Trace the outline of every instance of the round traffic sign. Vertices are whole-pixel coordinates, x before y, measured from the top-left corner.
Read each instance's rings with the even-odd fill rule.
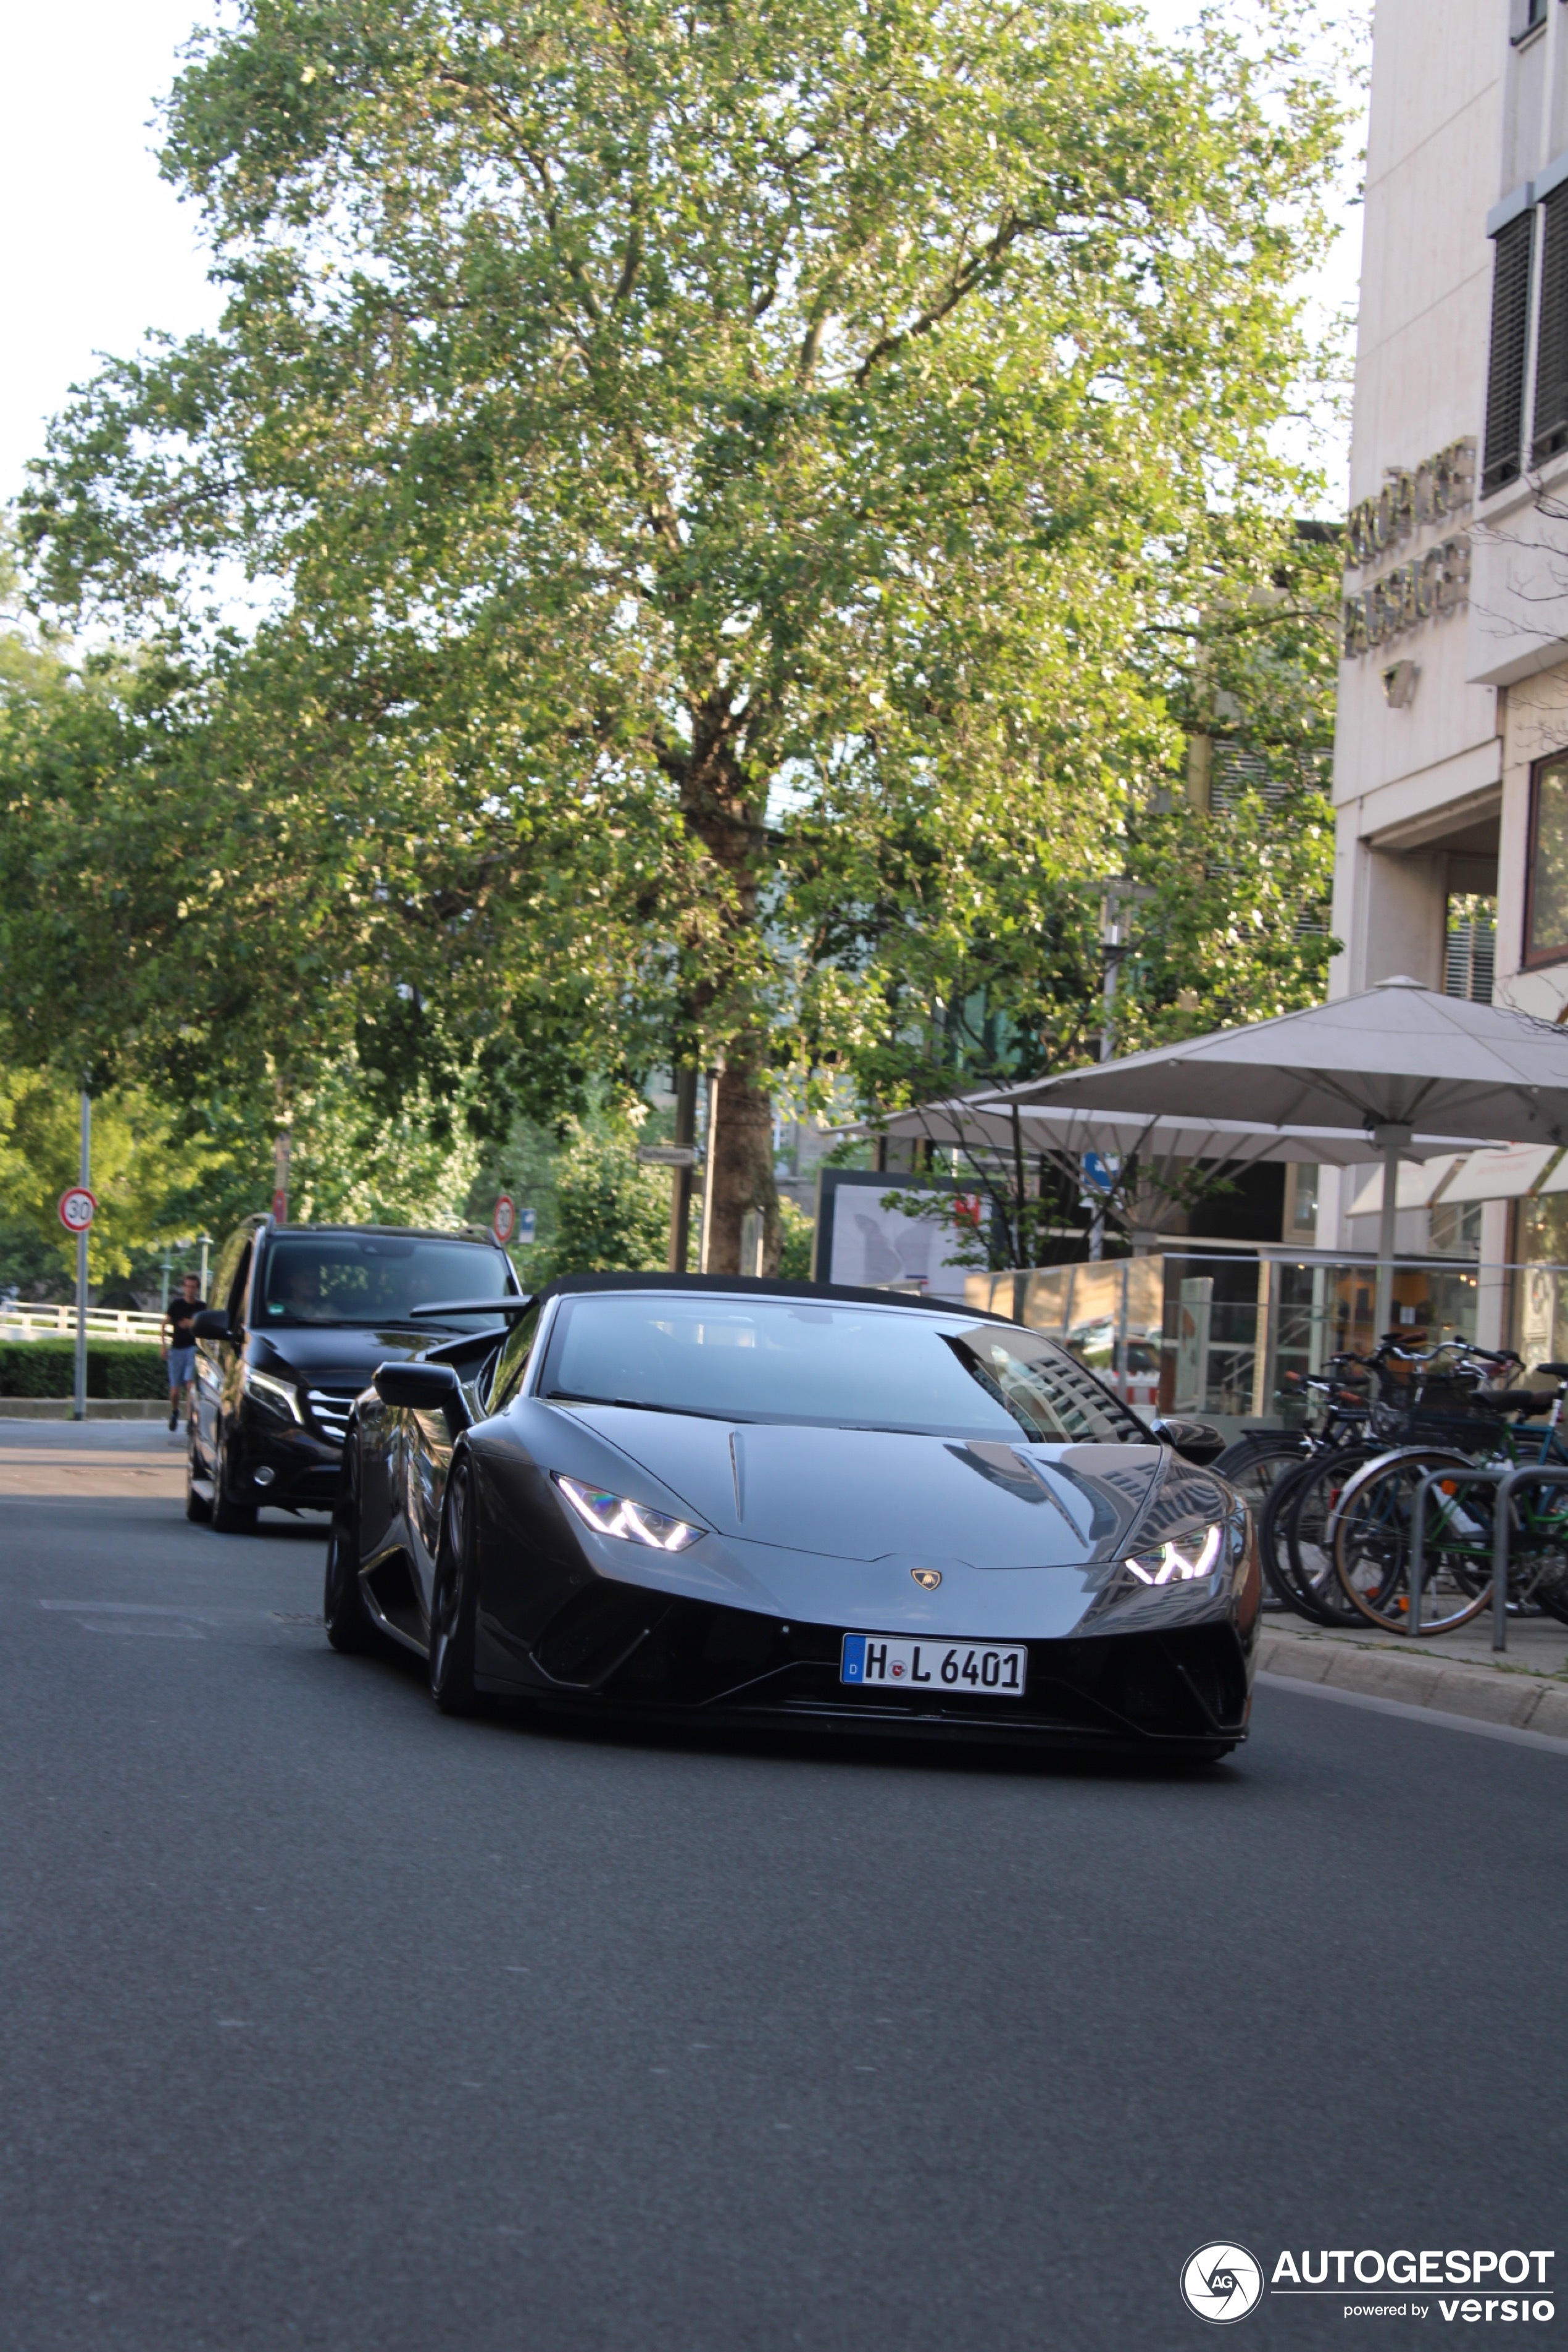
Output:
[[[510,1238],[516,1225],[516,1208],[512,1198],[503,1193],[497,1199],[492,1217],[492,1229],[499,1243],[504,1246]]]
[[[68,1189],[61,1196],[58,1202],[58,1213],[62,1222],[69,1231],[79,1234],[86,1232],[93,1223],[97,1205],[95,1196],[86,1187],[78,1186]]]

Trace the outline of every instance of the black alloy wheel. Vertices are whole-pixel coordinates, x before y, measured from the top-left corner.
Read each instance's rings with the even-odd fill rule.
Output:
[[[342,1654],[364,1654],[379,1646],[379,1635],[366,1603],[360,1576],[360,1519],[357,1433],[352,1426],[347,1434],[327,1548],[323,1595],[323,1620],[330,1644]]]
[[[477,1714],[481,1703],[473,1680],[478,1590],[474,1539],[472,1477],[466,1458],[453,1463],[447,1486],[436,1566],[428,1655],[429,1687],[437,1706],[448,1717]]]
[[[213,1514],[212,1497],[198,1494],[195,1482],[201,1474],[196,1448],[195,1425],[187,1433],[186,1464],[185,1514],[188,1521],[200,1524],[210,1523]]]
[[[210,1512],[210,1523],[217,1532],[237,1534],[254,1533],[257,1526],[257,1505],[237,1500],[233,1494],[228,1444],[220,1438],[215,1454],[213,1475],[214,1496]]]

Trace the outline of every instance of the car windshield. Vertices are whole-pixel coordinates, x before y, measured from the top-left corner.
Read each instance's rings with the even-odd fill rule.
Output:
[[[281,1236],[274,1240],[266,1255],[263,1297],[257,1320],[268,1327],[343,1324],[377,1325],[406,1321],[413,1307],[447,1301],[500,1297],[516,1287],[502,1253],[480,1244],[437,1237],[364,1233]]]
[[[588,1294],[563,1299],[552,1337],[541,1392],[563,1401],[630,1405],[734,1420],[868,1427],[968,1437],[1025,1436],[1038,1442],[1149,1442],[1142,1424],[1057,1344],[1016,1327],[908,1310],[805,1300],[681,1295]]]

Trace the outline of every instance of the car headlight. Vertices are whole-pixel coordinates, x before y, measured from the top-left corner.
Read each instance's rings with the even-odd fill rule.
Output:
[[[262,1371],[252,1370],[247,1375],[247,1391],[272,1411],[283,1412],[302,1425],[303,1418],[296,1388],[291,1383]]]
[[[1220,1564],[1226,1534],[1226,1523],[1214,1523],[1182,1538],[1168,1539],[1137,1556],[1125,1559],[1124,1566],[1131,1577],[1147,1587],[1197,1580],[1210,1577]]]
[[[596,1532],[668,1552],[684,1551],[706,1531],[702,1528],[558,1473],[556,1483],[580,1520]]]

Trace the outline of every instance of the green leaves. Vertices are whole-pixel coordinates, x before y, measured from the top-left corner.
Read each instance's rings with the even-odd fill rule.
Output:
[[[906,1041],[910,1000],[950,999],[975,956],[1010,969],[1043,929],[1076,968],[1073,909],[1175,758],[1178,671],[1153,633],[1191,623],[1247,537],[1256,561],[1297,486],[1268,440],[1304,360],[1292,287],[1324,231],[1320,200],[1339,131],[1332,99],[1300,81],[1288,29],[1163,50],[1112,0],[1049,0],[1024,14],[979,0],[780,0],[706,16],[627,0],[255,0],[202,47],[172,98],[165,168],[203,206],[229,299],[218,335],[110,369],[58,425],[23,515],[41,595],[162,648],[156,685],[126,669],[85,727],[86,766],[14,821],[13,870],[42,865],[57,950],[22,952],[34,1003],[60,978],[59,1030],[150,1066],[273,1055],[280,1102],[327,1056],[422,1006],[416,1065],[438,1097],[483,1055],[499,1073],[644,1066],[682,1045],[765,1087],[770,1067],[847,1060],[879,1087]],[[72,976],[68,941],[94,908],[134,982],[117,1029],[105,964]],[[237,572],[254,583],[259,616],[226,638],[210,618]],[[28,721],[16,774],[56,758]],[[44,731],[56,746],[85,730],[60,707]]]

